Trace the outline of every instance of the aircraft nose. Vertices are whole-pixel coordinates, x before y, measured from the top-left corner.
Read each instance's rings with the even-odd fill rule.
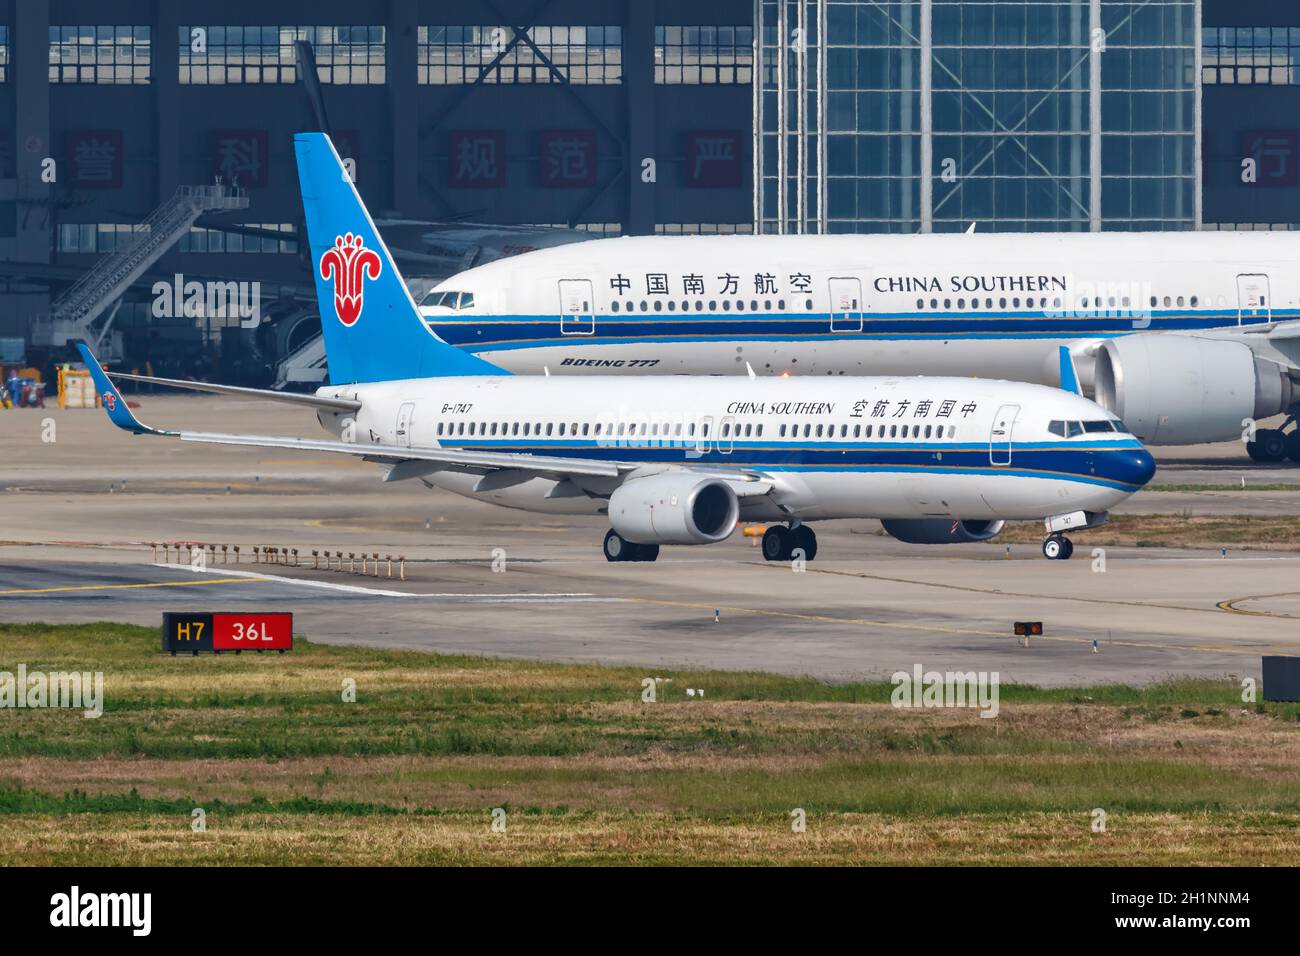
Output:
[[[1141,448],[1108,451],[1104,453],[1106,458],[1106,472],[1113,480],[1140,487],[1145,486],[1152,478],[1156,471],[1156,461],[1147,449]]]

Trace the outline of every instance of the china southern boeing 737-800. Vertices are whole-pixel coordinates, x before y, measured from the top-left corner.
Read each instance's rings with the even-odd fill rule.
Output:
[[[727,539],[741,520],[772,522],[762,544],[767,559],[815,558],[816,540],[810,521],[876,516],[893,536],[917,544],[987,540],[1009,519],[1046,519],[1045,555],[1068,558],[1073,547],[1062,532],[1094,526],[1153,476],[1154,460],[1122,422],[1073,390],[971,378],[765,377],[750,373],[723,377],[587,377],[515,375],[439,340],[422,317],[328,137],[315,133],[296,136],[298,170],[332,383],[308,396],[145,378],[204,391],[269,398],[313,408],[330,438],[312,439],[158,430],[140,423],[85,345],[79,346],[112,422],[129,431],[196,442],[325,451],[357,456],[383,465],[387,481],[410,480],[512,508],[558,514],[606,514],[611,525],[603,546],[607,560],[654,560],[662,544],[709,544]],[[1077,386],[1069,354],[1060,354],[1065,379]]]
[[[685,236],[604,239],[542,250],[465,271],[433,287],[420,309],[441,339],[519,373],[732,374],[747,361],[759,374],[842,375],[964,375],[1058,385],[1058,348],[1069,348],[1085,390],[1149,444],[1184,444],[1247,437],[1256,460],[1300,459],[1300,430],[1254,429],[1254,421],[1297,410],[1300,399],[1300,233],[1199,233],[1172,234]]]

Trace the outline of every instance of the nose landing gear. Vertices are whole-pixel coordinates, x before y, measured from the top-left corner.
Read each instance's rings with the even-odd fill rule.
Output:
[[[1043,541],[1042,550],[1045,557],[1050,560],[1067,560],[1072,556],[1074,547],[1070,539],[1060,534],[1052,534]]]

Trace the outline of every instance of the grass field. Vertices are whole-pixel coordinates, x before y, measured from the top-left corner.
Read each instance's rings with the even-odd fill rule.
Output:
[[[0,710],[0,863],[138,864],[705,863],[1294,863],[1300,850],[1300,726],[1295,705],[1242,705],[1239,686],[1228,680],[1080,689],[1002,688],[1000,716],[982,720],[974,710],[900,710],[889,705],[890,683],[838,684],[752,673],[666,672],[330,647],[303,642],[290,655],[168,657],[153,630],[107,624],[70,627],[0,625],[0,669],[103,671],[104,715],[94,720],[68,710]],[[654,704],[640,700],[645,677],[662,677]],[[1094,808],[1106,811],[1106,832],[1092,832]],[[791,831],[795,808],[806,812],[806,832]],[[493,808],[505,810],[505,832],[492,831]],[[342,701],[344,680],[356,681],[356,702]],[[191,829],[196,807],[206,813],[206,831]],[[687,697],[686,688],[704,688],[705,699]]]
[[[1234,550],[1300,550],[1300,515],[1276,515],[1114,514],[1106,525],[1081,533],[1075,543],[1096,546],[1207,548],[1229,547]],[[1042,522],[1020,522],[1010,524],[990,543],[994,545],[1041,542],[1043,535]]]

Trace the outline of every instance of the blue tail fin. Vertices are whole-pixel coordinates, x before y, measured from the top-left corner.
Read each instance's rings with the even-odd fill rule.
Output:
[[[443,342],[427,328],[390,254],[328,136],[320,133],[295,134],[296,159],[331,383],[336,384],[444,376],[509,374],[500,368]]]

